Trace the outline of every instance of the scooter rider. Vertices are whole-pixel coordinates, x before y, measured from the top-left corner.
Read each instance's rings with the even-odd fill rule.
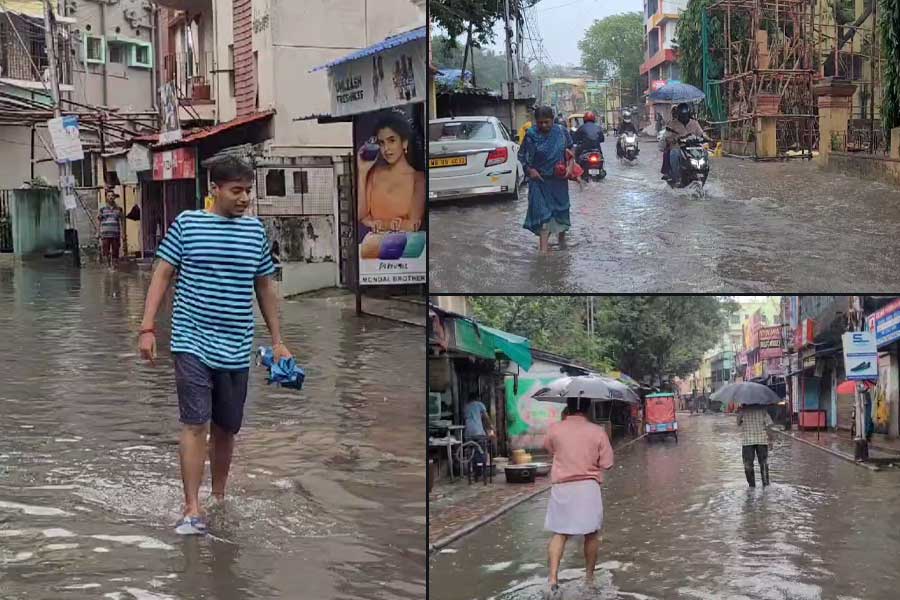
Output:
[[[596,123],[596,115],[591,111],[587,111],[584,115],[584,123],[578,128],[573,137],[574,143],[577,149],[577,156],[586,151],[593,150],[601,151],[601,145],[605,140],[602,128]]]
[[[617,156],[620,158],[624,156],[624,150],[622,147],[621,135],[625,133],[632,133],[636,135],[637,131],[634,125],[631,111],[625,110],[622,114],[622,119],[617,130],[618,134],[616,150],[617,150]]]
[[[691,105],[687,103],[680,103],[673,111],[674,118],[666,125],[666,132],[660,143],[660,149],[668,158],[668,173],[664,175],[662,179],[679,181],[681,177],[681,152],[677,141],[686,136],[698,136],[706,141],[710,141],[700,125],[693,117],[693,111]]]

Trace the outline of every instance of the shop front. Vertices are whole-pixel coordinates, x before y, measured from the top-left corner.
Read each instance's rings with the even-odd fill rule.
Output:
[[[471,399],[479,401],[486,407],[489,417],[496,427],[495,449],[498,454],[505,455],[510,451],[510,439],[506,425],[509,419],[507,412],[507,389],[518,390],[520,385],[526,385],[526,375],[534,365],[529,339],[482,325],[468,317],[450,312],[431,305],[429,309],[429,380],[428,415],[429,455],[434,464],[440,464],[442,472],[450,474],[449,464],[455,462],[457,449],[465,441],[465,405]]]
[[[900,436],[900,377],[898,373],[898,352],[900,352],[900,299],[893,299],[868,315],[867,320],[868,329],[875,332],[875,340],[878,351],[878,379],[877,386],[873,392],[874,396],[872,405],[875,432],[894,437]]]

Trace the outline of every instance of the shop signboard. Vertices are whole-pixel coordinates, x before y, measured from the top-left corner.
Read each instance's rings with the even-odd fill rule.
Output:
[[[765,373],[765,361],[760,360],[760,361],[752,365],[752,378],[762,378]]]
[[[813,344],[814,342],[814,337],[815,323],[813,319],[802,319],[799,324],[799,326],[796,330],[794,344],[797,350]]]
[[[874,333],[870,331],[846,332],[842,337],[845,371],[847,380],[878,380],[878,355]]]
[[[397,285],[426,283],[427,267],[427,237],[424,133],[425,117],[423,103],[358,115],[354,119],[354,144],[359,172],[366,182],[357,191],[358,212],[359,280],[360,285]]]
[[[900,299],[896,299],[872,314],[868,316],[869,330],[875,332],[875,339],[877,347],[882,347],[900,339]]]
[[[667,84],[667,80],[654,80],[651,84],[651,91],[656,91],[660,89],[666,85]]]
[[[422,38],[391,48],[386,49],[374,55],[329,67],[328,76],[331,104],[331,115],[336,116],[348,116],[425,101],[427,96],[426,61],[426,39]]]
[[[765,374],[773,376],[783,376],[786,372],[782,357],[766,359],[765,364]]]
[[[777,325],[768,327],[761,327],[758,332],[759,356],[762,359],[780,358],[783,354],[782,343],[782,325]]]
[[[169,82],[159,87],[160,105],[162,119],[161,124],[161,132],[158,140],[160,144],[168,144],[179,141],[183,138],[183,134],[180,121],[178,96],[176,87],[174,82]]]
[[[184,147],[171,150],[156,152],[153,156],[153,181],[163,181],[185,179],[194,179],[196,175],[196,166],[195,149],[191,147]]]

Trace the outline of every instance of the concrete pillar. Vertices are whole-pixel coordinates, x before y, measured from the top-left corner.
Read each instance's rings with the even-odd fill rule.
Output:
[[[774,117],[758,117],[756,120],[756,156],[759,158],[770,158],[777,157],[778,153],[777,144],[777,119]]]
[[[820,134],[819,149],[820,161],[827,161],[827,156],[831,153],[832,134],[846,134],[850,115],[851,99],[856,89],[855,85],[845,80],[832,77],[827,77],[813,87],[813,94],[817,98],[819,113],[819,130]]]

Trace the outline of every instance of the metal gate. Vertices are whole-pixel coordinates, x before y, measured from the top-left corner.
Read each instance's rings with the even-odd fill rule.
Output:
[[[0,190],[0,253],[13,253],[12,227],[11,204],[12,190]]]

